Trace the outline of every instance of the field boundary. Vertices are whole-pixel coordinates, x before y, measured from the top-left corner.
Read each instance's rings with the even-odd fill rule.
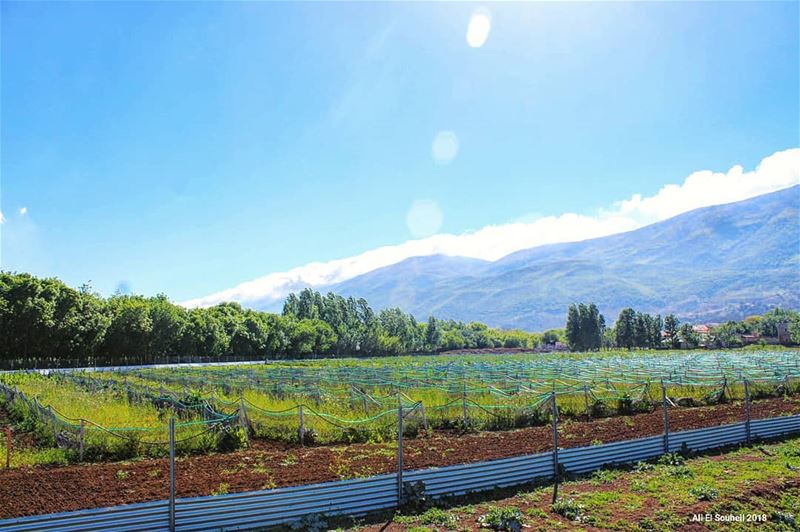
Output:
[[[287,524],[312,514],[341,515],[361,515],[398,506],[397,474],[385,474],[364,478],[226,495],[185,498],[176,500],[175,522],[177,531],[238,530]],[[672,452],[684,449],[702,451],[745,442],[748,438],[748,422],[742,422],[707,428],[670,433],[668,442],[662,435],[577,448],[558,449],[558,462],[569,473],[587,473],[608,465],[628,463],[655,458],[667,450]],[[427,495],[434,497],[450,496],[524,484],[553,477],[555,466],[553,451],[503,459],[403,472],[402,480],[410,483],[423,482]],[[151,502],[96,509],[0,520],[0,532],[63,531],[102,531],[169,530],[169,501]],[[800,433],[800,415],[753,420],[749,424],[749,437],[753,440],[771,439]]]

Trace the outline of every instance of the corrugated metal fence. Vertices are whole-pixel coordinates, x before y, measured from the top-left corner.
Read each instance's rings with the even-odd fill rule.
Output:
[[[357,515],[398,506],[397,477],[393,473],[368,478],[218,496],[178,499],[176,507],[176,527],[177,531],[243,530],[287,523],[315,513],[330,515]],[[423,481],[428,495],[438,497],[512,486],[554,476],[553,454],[549,452],[490,461],[404,472],[404,480],[408,482]],[[168,501],[159,501],[107,508],[20,518],[0,521],[0,532],[49,531],[168,531]],[[656,457],[664,452],[664,437],[658,436],[578,448],[559,449],[559,463],[570,473],[586,473],[610,464],[629,463]],[[685,445],[694,452],[744,442],[747,438],[746,422],[715,427],[670,433],[669,451],[678,451]],[[800,433],[800,415],[751,421],[750,428],[751,438],[770,438]]]

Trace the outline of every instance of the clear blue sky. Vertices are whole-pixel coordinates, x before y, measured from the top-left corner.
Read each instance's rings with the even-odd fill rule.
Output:
[[[95,288],[108,295],[122,282],[137,293],[164,292],[178,300],[210,293],[271,272],[346,256],[412,238],[404,216],[415,199],[434,199],[444,212],[442,232],[458,233],[537,214],[586,213],[636,193],[651,194],[701,168],[725,171],[736,163],[750,169],[770,153],[799,145],[798,3],[635,3],[487,5],[493,19],[489,39],[482,48],[469,48],[464,37],[471,13],[481,4],[181,3],[2,3],[2,173],[0,207],[6,219],[2,227],[2,268],[60,277],[73,286],[92,279]],[[459,138],[459,153],[450,164],[436,164],[431,155],[431,141],[440,130],[453,130]]]

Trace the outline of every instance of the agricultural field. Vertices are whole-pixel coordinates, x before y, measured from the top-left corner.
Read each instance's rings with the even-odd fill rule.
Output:
[[[577,447],[662,434],[665,402],[671,432],[744,421],[747,409],[752,419],[800,413],[800,352],[787,350],[729,352],[611,352],[583,354],[471,355],[269,362],[265,364],[147,367],[94,371],[0,373],[0,425],[12,428],[11,468],[5,469],[5,437],[0,448],[0,518],[159,499],[165,494],[170,419],[175,427],[178,496],[209,495],[362,477],[396,471],[400,419],[403,427],[405,469],[450,465],[552,450],[552,422],[555,403],[559,448]]]
[[[404,419],[404,434],[409,437],[441,431],[456,432],[498,431],[547,425],[555,399],[560,420],[584,420],[655,411],[664,393],[673,409],[730,404],[744,400],[746,379],[751,400],[794,395],[800,388],[800,355],[797,351],[687,352],[533,355],[412,357],[278,362],[254,365],[194,366],[49,373],[25,372],[0,374],[5,414],[24,432],[30,432],[39,446],[66,449],[72,461],[79,446],[85,461],[163,456],[168,442],[168,418],[175,417],[178,454],[198,454],[244,447],[249,439],[309,445],[395,442],[400,413]]]

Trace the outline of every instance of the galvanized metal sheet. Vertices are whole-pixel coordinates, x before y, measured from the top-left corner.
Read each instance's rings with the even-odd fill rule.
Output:
[[[177,531],[196,532],[208,530],[237,530],[288,523],[314,513],[358,515],[395,507],[397,503],[396,475],[387,474],[367,478],[218,496],[178,499],[176,511]],[[517,485],[554,476],[552,452],[547,452],[491,461],[403,472],[406,482],[424,481],[428,495],[436,497]],[[168,504],[166,500],[148,503],[12,519],[0,521],[0,532],[38,532],[160,531],[168,529]],[[609,464],[633,462],[659,456],[663,451],[663,437],[659,436],[577,448],[559,449],[559,461],[569,472],[585,473]],[[684,444],[692,450],[703,450],[743,442],[746,437],[745,422],[728,425],[671,433],[668,444],[671,451],[680,450]],[[750,425],[752,438],[767,438],[800,432],[800,416],[784,416],[776,418],[753,420]]]

